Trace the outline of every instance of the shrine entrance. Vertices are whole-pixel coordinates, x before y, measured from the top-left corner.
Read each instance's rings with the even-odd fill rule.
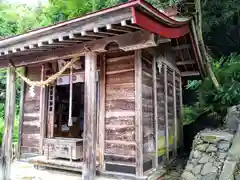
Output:
[[[46,166],[55,167],[61,164],[63,169],[70,170],[82,171],[83,153],[84,129],[84,104],[85,80],[84,61],[83,59],[77,67],[75,64],[64,74],[57,78],[55,82],[46,90],[46,100],[45,104],[47,107],[47,114],[45,127],[46,129],[46,134],[44,139],[43,137],[43,152],[40,156],[32,158],[31,162],[36,165],[40,164]],[[68,62],[59,61],[57,65],[58,71]],[[97,104],[98,106],[98,77],[97,79]],[[97,120],[98,123],[98,117]]]

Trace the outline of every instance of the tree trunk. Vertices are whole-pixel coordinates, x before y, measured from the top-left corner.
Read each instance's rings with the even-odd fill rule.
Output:
[[[218,89],[220,85],[211,67],[210,61],[210,57],[206,50],[203,38],[202,31],[202,17],[201,8],[201,4],[200,0],[195,0],[196,15],[195,16],[196,29],[198,41],[200,47],[199,47],[201,52],[203,56],[206,60],[206,66],[209,74],[211,78],[216,89]]]

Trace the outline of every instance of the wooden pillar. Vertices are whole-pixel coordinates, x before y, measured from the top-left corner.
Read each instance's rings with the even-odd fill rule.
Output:
[[[164,91],[165,107],[165,128],[166,130],[165,137],[166,135],[165,139],[166,155],[167,160],[169,160],[169,129],[168,114],[168,87],[167,72],[167,66],[168,65],[164,64]]]
[[[40,118],[39,116],[40,122],[40,140],[39,147],[40,155],[43,155],[44,154],[43,149],[44,144],[43,142],[45,137],[46,131],[46,120],[45,122],[46,118],[45,119],[46,115],[45,111],[46,97],[46,89],[45,87],[41,87],[40,92],[40,116],[39,114]],[[42,65],[41,72],[41,81],[44,81],[45,79],[45,67],[46,66]]]
[[[175,157],[177,155],[178,143],[178,127],[179,129],[177,118],[177,107],[176,92],[176,73],[174,69],[173,72],[173,93],[174,109],[174,113],[173,111],[174,115],[174,153]]]
[[[142,177],[143,175],[143,128],[142,109],[142,67],[141,50],[137,50],[136,52],[135,50],[135,126],[136,146],[136,176],[138,177]]]
[[[11,161],[12,147],[12,139],[13,129],[15,114],[15,101],[16,91],[15,84],[16,76],[15,71],[13,67],[9,67],[7,70],[7,76],[6,93],[5,112],[5,113],[4,134],[2,144],[1,164],[1,169],[2,171],[0,175],[2,180],[9,180],[10,178]]]
[[[105,109],[106,91],[106,56],[105,53],[100,62],[100,81],[99,79],[100,87],[100,111],[99,116],[100,114],[99,123],[99,143],[100,149],[99,158],[102,171],[103,170],[105,170],[104,161],[104,150],[105,144],[104,146],[105,138]]]
[[[180,146],[182,147],[180,148],[184,147],[184,143],[183,132],[183,93],[182,89],[183,85],[182,82],[182,78],[180,75],[180,80],[179,84],[180,90],[180,118],[179,122],[180,120],[179,125],[180,123],[179,127],[180,125],[179,131],[180,129],[179,137],[179,141],[181,142]]]
[[[18,142],[18,160],[20,160],[21,156],[21,151],[22,137],[23,120],[24,118],[24,99],[25,95],[24,97],[25,91],[25,83],[22,79],[21,82],[21,87],[20,102],[20,114],[19,127]],[[26,68],[23,68],[23,74],[26,75]]]
[[[155,168],[159,167],[158,166],[158,111],[157,94],[157,73],[156,58],[156,54],[153,60],[152,66],[153,70],[153,102],[154,114],[154,118],[155,126],[154,124],[155,130],[155,152],[156,150],[155,155]]]
[[[88,52],[85,56],[85,83],[84,104],[84,126],[83,157],[84,164],[83,169],[83,180],[91,180],[95,179],[96,169],[96,154],[97,134],[97,123],[96,110],[97,104],[96,106],[97,101],[96,94],[96,86],[97,60],[97,56],[96,54],[92,52]]]

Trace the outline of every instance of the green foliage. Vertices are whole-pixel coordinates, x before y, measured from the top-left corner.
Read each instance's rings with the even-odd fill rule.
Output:
[[[240,55],[234,54],[228,57],[224,57],[217,61],[215,60],[216,63],[213,65],[213,69],[220,84],[221,84],[221,88],[217,90],[213,85],[212,80],[208,77],[201,81],[194,81],[188,84],[188,88],[196,89],[196,94],[198,94],[199,102],[198,106],[194,105],[190,108],[197,110],[200,114],[207,113],[211,117],[223,121],[226,115],[228,108],[232,106],[240,103]],[[226,62],[223,64],[222,66],[222,62]]]
[[[4,131],[4,103],[0,103],[0,146],[2,143],[2,139]],[[18,140],[18,136],[19,120],[19,112],[16,112],[16,114],[17,114],[14,122],[13,133],[13,142],[17,142]],[[19,109],[19,105],[17,105],[16,109],[20,110]]]
[[[183,108],[183,124],[186,125],[187,125],[193,122],[199,117],[200,113],[198,108],[197,105],[191,106],[186,106],[186,104]]]

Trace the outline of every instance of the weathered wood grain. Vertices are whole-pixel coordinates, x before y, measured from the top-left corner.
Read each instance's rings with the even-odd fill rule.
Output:
[[[120,117],[131,116],[135,116],[135,112],[131,110],[123,110],[125,111],[121,110],[118,110],[114,111],[106,111],[106,118],[115,117]]]
[[[155,54],[152,65],[153,73],[153,101],[154,117],[154,129],[155,127],[154,132],[155,133],[154,135],[156,140],[155,141],[155,157],[154,162],[155,160],[154,167],[155,168],[157,168],[159,166],[158,159],[158,146],[159,148],[158,143],[159,145],[158,140],[158,129],[159,125],[157,124],[159,124],[158,119],[158,109],[159,109],[158,105],[158,101],[157,86],[158,86],[157,83],[157,73],[156,56]]]
[[[133,55],[129,55],[131,56],[124,56],[127,58],[121,58],[123,59],[112,61],[115,59],[108,59],[107,63],[106,70],[108,73],[112,71],[119,71],[128,69],[132,69],[134,68]]]
[[[106,54],[102,54],[104,55],[100,56],[100,82],[100,101],[99,124],[99,148],[100,150],[99,155],[99,159],[100,165],[102,170],[105,170],[104,163],[104,152],[105,146],[104,148],[105,132],[105,112],[106,94]]]
[[[24,113],[39,113],[40,109],[40,104],[38,100],[35,100],[31,101],[25,101],[24,106],[25,106],[24,111]]]
[[[106,128],[106,139],[116,140],[125,141],[135,141],[135,128],[133,125],[132,127],[116,128],[118,127],[114,128]]]
[[[120,162],[121,165],[121,162],[134,162],[136,161],[135,156],[127,155],[110,154],[105,154],[105,158],[107,162],[116,162],[114,163]]]
[[[40,89],[41,88],[37,87],[34,88],[35,96],[32,97],[29,92],[29,87],[30,86],[26,85],[24,93],[23,115],[22,128],[22,134],[20,135],[22,140],[21,145],[21,146],[26,147],[28,147],[29,152],[25,152],[28,150],[25,148],[26,151],[22,152],[20,152],[21,156],[26,156],[23,154],[27,154],[31,153],[32,149],[39,149],[40,123]],[[41,66],[39,65],[35,66],[29,67],[26,68],[26,75],[29,79],[34,80],[40,80],[41,76]]]
[[[20,116],[19,127],[18,142],[18,160],[20,160],[21,154],[22,136],[21,138],[21,135],[23,130],[22,130],[24,118],[24,97],[26,85],[24,81],[22,79],[21,81],[21,87],[20,102]],[[23,75],[26,76],[26,68],[23,68]]]
[[[119,100],[110,100],[106,101],[106,111],[110,111],[123,110],[130,110],[134,111],[135,107],[135,103],[133,99],[121,99]]]
[[[45,108],[46,106],[46,102],[47,104],[46,99],[47,101],[46,97],[47,93],[46,95],[46,87],[41,87],[40,90],[40,106],[39,111],[40,115],[39,119],[40,117],[40,130],[37,131],[40,131],[40,140],[39,147],[40,155],[43,155],[43,139],[45,138],[46,134],[46,122],[47,108]],[[41,70],[41,81],[44,81],[46,76],[45,65],[42,65]]]
[[[144,73],[142,79],[144,85],[146,85],[150,87],[153,87],[153,83],[152,80],[153,78],[145,75]]]
[[[24,132],[24,134],[33,134],[31,133],[36,132],[40,131],[40,126],[36,125],[25,125],[23,124],[22,128],[22,132]]]
[[[136,154],[136,146],[134,145],[119,144],[105,143],[106,150],[105,151],[106,153],[113,154],[126,155],[130,155],[135,156]]]
[[[6,94],[5,107],[4,132],[1,151],[2,149],[1,156],[1,179],[6,180],[10,179],[11,175],[10,172],[11,172],[12,146],[12,138],[13,130],[15,115],[15,104],[16,90],[15,85],[16,77],[15,70],[12,66],[7,69]]]
[[[131,72],[124,72],[116,74],[111,74],[106,76],[106,83],[109,84],[114,84],[129,83],[134,83],[134,71],[129,71]]]
[[[142,57],[142,52],[141,50],[137,50],[136,52],[135,50],[135,105],[136,103],[135,109],[136,115],[135,120],[136,130],[135,128],[136,137],[136,141],[137,147],[135,157],[136,155],[136,175],[139,177],[143,176],[143,122],[142,105],[143,101],[142,96],[142,66],[143,68],[142,62],[141,55]]]
[[[123,116],[121,117],[114,117],[106,118],[105,120],[105,124],[108,125],[134,125],[135,123],[135,116]]]
[[[118,152],[115,146],[116,146],[114,142],[122,143],[135,141],[135,126],[134,128],[135,120],[135,106],[134,81],[135,83],[134,74],[134,57],[132,52],[126,52],[117,51],[106,53],[106,88],[105,121],[105,131],[106,135],[105,138],[105,142],[108,142],[107,147],[105,143],[105,153],[109,153],[113,152],[117,155],[128,154],[128,148],[125,149],[123,148]],[[126,147],[131,145],[125,144]],[[108,160],[111,161],[111,159]],[[120,161],[122,160],[118,159]]]
[[[85,106],[84,113],[84,139],[83,146],[84,144],[83,155],[84,162],[83,173],[83,180],[90,180],[95,179],[96,171],[96,162],[97,140],[97,116],[96,112],[97,104],[96,106],[97,100],[96,96],[97,92],[96,81],[97,60],[97,56],[96,54],[92,52],[87,52],[85,58],[85,82],[84,103],[84,108]]]
[[[27,134],[23,133],[22,136],[22,142],[23,146],[28,147],[35,147],[39,149],[39,144],[40,134],[32,134],[34,133],[30,134]]]
[[[107,81],[106,94],[106,99],[107,101],[114,100],[134,100],[135,95],[134,94],[134,84],[126,85],[111,86],[112,84],[108,82]]]

